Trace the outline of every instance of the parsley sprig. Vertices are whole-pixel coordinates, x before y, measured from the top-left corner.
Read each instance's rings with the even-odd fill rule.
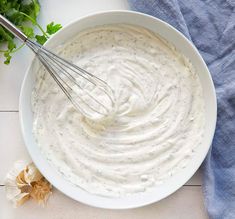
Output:
[[[27,37],[35,40],[42,45],[46,42],[50,35],[55,33],[63,27],[59,24],[52,22],[48,24],[45,30],[41,27],[37,21],[37,17],[40,11],[40,5],[38,1],[39,0],[0,0],[0,13],[8,19],[18,27]],[[16,45],[13,34],[0,25],[0,45],[2,49],[6,44],[6,49],[0,50],[0,54],[2,52],[5,58],[4,64],[9,64],[13,54],[23,47],[23,44],[17,48]],[[34,31],[34,27],[37,27],[41,31],[41,35],[35,34]]]

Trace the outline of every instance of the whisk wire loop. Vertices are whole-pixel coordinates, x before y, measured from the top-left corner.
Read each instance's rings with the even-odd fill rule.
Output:
[[[78,110],[88,117],[94,117],[94,115],[99,116],[106,116],[109,112],[111,108],[113,103],[112,94],[112,90],[106,82],[85,70],[70,62],[60,57],[54,53],[48,50],[34,42],[30,40],[26,40],[26,44],[33,50],[38,57],[41,62],[64,93],[67,97],[73,104]],[[92,91],[88,90],[80,84],[79,85],[78,81],[82,82],[86,85],[89,83],[91,84],[101,92],[106,95],[106,103],[108,98],[109,105],[108,107],[93,96]]]

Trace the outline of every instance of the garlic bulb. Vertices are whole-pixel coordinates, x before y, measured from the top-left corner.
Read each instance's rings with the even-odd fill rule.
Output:
[[[27,162],[23,161],[17,161],[14,165],[14,166],[7,175],[6,178],[5,182],[6,194],[7,199],[11,201],[15,207],[17,207],[21,205],[31,197],[35,200],[40,204],[45,204],[48,198],[51,194],[52,187],[50,183],[46,180],[33,163],[27,164]]]

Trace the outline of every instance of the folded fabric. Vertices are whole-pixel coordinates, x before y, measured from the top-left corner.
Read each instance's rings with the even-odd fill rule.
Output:
[[[216,131],[211,148],[203,165],[203,188],[205,200],[205,204],[210,218],[217,219],[235,219],[235,0],[166,0],[128,0],[132,9],[152,15],[161,19],[169,23],[181,32],[192,41],[202,55],[208,66],[212,76],[216,89],[218,105],[218,114]]]

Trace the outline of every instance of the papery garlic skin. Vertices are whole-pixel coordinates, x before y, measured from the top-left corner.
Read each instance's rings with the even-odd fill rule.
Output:
[[[51,193],[52,188],[51,184],[44,178],[36,182],[32,183],[32,188],[33,186],[32,193],[31,191],[30,195],[33,199],[37,201],[37,203],[43,206],[44,206],[49,197],[52,193],[52,191]]]
[[[20,160],[16,162],[15,163],[13,167],[8,173],[5,179],[5,186],[6,196],[8,200],[12,202],[14,207],[17,207],[23,204],[29,197],[29,193],[22,193],[20,188],[18,187],[16,179],[20,172],[23,171],[28,162],[21,160]],[[23,181],[21,186],[25,186],[24,185]]]
[[[52,193],[51,191],[52,187],[50,183],[46,180],[33,163],[29,163],[25,161],[17,161],[7,175],[5,181],[5,185],[6,195],[7,199],[13,203],[14,207],[17,207],[21,205],[31,197],[40,204],[44,205],[48,198]]]

